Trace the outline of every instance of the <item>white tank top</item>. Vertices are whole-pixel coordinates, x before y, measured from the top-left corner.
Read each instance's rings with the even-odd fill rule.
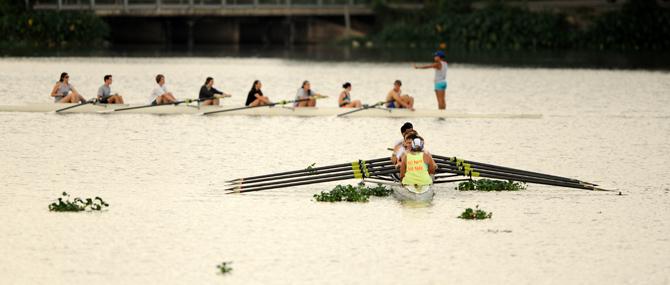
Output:
[[[435,72],[435,82],[441,82],[446,81],[447,77],[447,69],[448,65],[446,61],[440,61],[441,67],[440,69],[436,69]]]

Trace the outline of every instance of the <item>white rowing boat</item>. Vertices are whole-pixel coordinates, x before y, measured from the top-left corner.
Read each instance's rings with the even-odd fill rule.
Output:
[[[482,113],[468,113],[449,110],[436,110],[418,109],[414,111],[403,109],[372,108],[349,114],[345,117],[379,117],[402,118],[420,117],[429,118],[453,118],[502,119],[541,119],[541,114]],[[64,111],[60,114],[69,113],[114,114],[159,114],[163,115],[174,114],[202,114],[208,112],[239,108],[238,106],[202,106],[181,104],[177,105],[166,105],[120,111],[113,111],[119,108],[138,107],[144,105],[112,104],[87,104]],[[242,109],[231,111],[220,112],[210,115],[221,116],[233,116],[237,115],[256,116],[276,116],[321,117],[334,116],[356,109],[329,107],[310,107],[296,108],[280,106]],[[0,112],[53,112],[60,109],[76,105],[77,104],[63,103],[58,104],[50,103],[34,103],[23,105],[0,105]]]
[[[392,187],[394,197],[402,202],[417,202],[428,203],[432,201],[435,194],[433,189],[433,185],[426,185],[422,186],[414,185],[402,185],[398,183],[393,183],[397,185],[390,186]]]

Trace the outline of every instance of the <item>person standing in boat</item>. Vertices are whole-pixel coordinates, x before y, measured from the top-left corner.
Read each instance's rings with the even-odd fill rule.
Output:
[[[123,104],[124,102],[122,97],[117,93],[112,94],[110,85],[112,84],[112,75],[105,75],[103,78],[104,84],[98,88],[97,97],[99,103],[108,104]]]
[[[399,80],[395,80],[393,89],[387,94],[386,99],[386,108],[402,108],[409,109],[413,111],[414,98],[409,95],[402,95],[400,87],[402,86],[402,82]]]
[[[165,85],[165,76],[161,74],[157,74],[155,78],[156,84],[153,89],[151,95],[151,104],[158,105],[163,104],[167,104],[176,102],[176,99],[172,93],[168,91]]]
[[[259,80],[255,80],[253,83],[251,88],[248,94],[245,104],[245,106],[251,106],[270,105],[271,103],[270,99],[266,96],[265,96],[261,90],[262,86],[261,82]]]
[[[437,166],[431,155],[428,153],[423,151],[424,145],[424,141],[422,137],[414,134],[406,137],[406,142],[410,144],[410,149],[401,157],[400,176],[403,185],[416,185],[421,186],[434,184],[431,175],[435,174]]]
[[[352,87],[351,83],[347,82],[342,85],[344,89],[340,94],[339,98],[338,99],[338,104],[340,108],[360,108],[362,104],[360,100],[351,100],[350,93],[352,89]]]
[[[446,98],[445,100],[447,85],[447,71],[448,65],[445,60],[446,54],[442,51],[437,51],[434,55],[434,62],[428,65],[418,66],[415,64],[413,65],[415,69],[426,69],[431,68],[435,69],[434,88],[438,104],[438,108],[442,110],[446,109]]]
[[[61,73],[59,81],[57,82],[52,89],[50,96],[54,97],[54,103],[82,103],[86,102],[85,98],[78,93],[74,87],[74,86],[69,83],[69,76],[67,72]]]
[[[218,106],[220,102],[219,98],[215,98],[215,95],[228,95],[221,91],[220,91],[213,87],[214,81],[212,77],[207,77],[205,83],[201,88],[199,94],[199,99],[201,99],[201,105],[213,105]]]
[[[311,89],[311,85],[309,81],[305,80],[297,91],[295,100],[304,100],[306,101],[295,102],[293,107],[316,107],[316,96],[323,96]]]

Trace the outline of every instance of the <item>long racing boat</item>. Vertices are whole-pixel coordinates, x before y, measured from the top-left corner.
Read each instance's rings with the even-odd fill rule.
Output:
[[[155,106],[128,104],[81,104],[61,103],[57,104],[51,103],[32,103],[24,105],[0,105],[0,112],[30,112],[47,113],[67,109],[59,112],[59,114],[77,113],[100,114],[158,114],[162,115],[179,114],[201,114],[217,116],[285,116],[308,117],[327,117],[331,116],[360,117],[418,118],[442,118],[485,119],[537,119],[542,118],[542,114],[520,113],[471,113],[452,110],[440,110],[418,109],[414,110],[402,109],[392,109],[379,107],[354,109],[350,108],[320,107],[308,107],[296,108],[277,105],[272,107],[267,106],[255,108],[251,108],[240,106],[199,106],[195,104],[180,104],[176,105],[170,104]]]

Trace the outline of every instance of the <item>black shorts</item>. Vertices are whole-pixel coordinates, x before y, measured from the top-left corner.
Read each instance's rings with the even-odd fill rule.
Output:
[[[108,99],[112,96],[106,96],[108,97],[103,97],[98,100],[98,102],[104,104],[108,103]]]

